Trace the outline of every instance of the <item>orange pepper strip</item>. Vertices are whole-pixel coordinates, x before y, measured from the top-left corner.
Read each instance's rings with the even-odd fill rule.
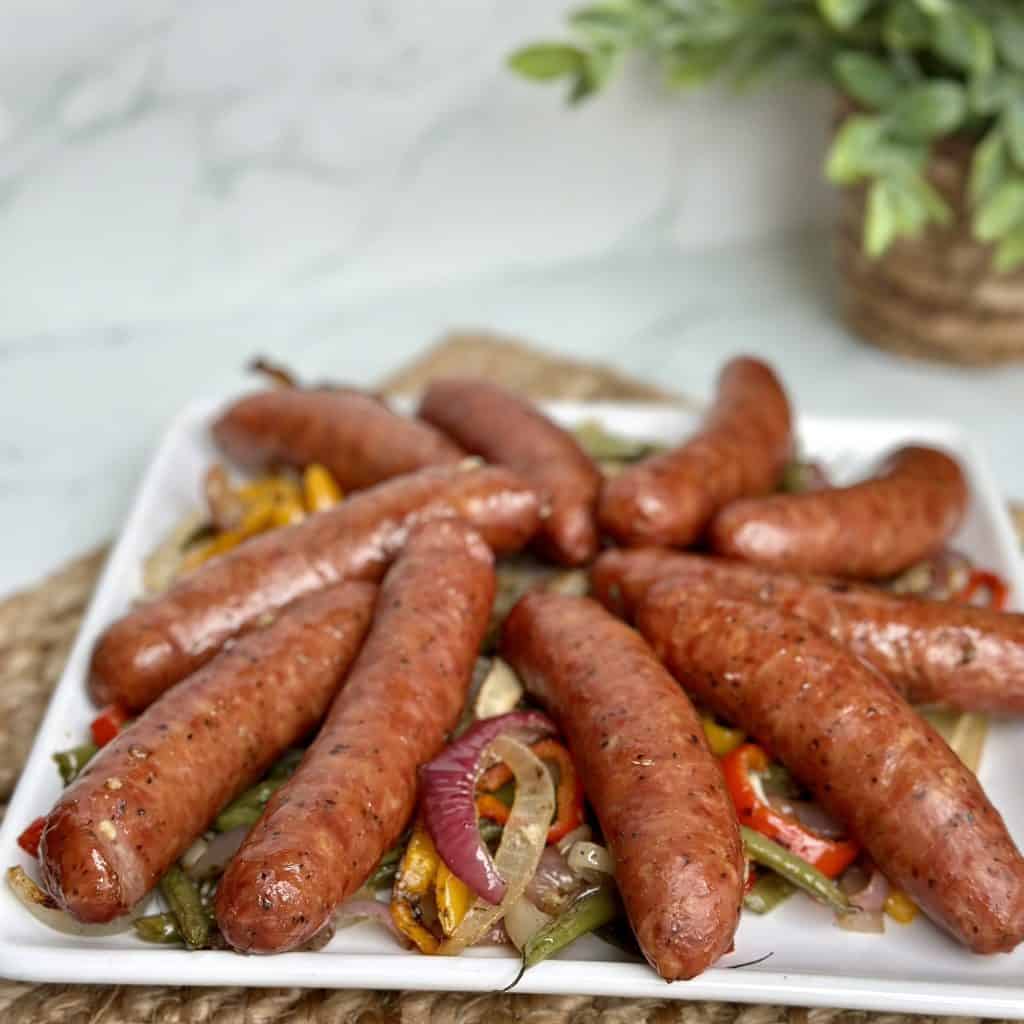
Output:
[[[764,750],[755,744],[744,744],[720,760],[727,786],[737,811],[740,822],[767,836],[808,862],[828,878],[835,878],[850,865],[859,853],[858,844],[848,840],[831,840],[814,833],[793,816],[781,812],[763,799],[750,776],[767,768],[768,758]]]
[[[987,591],[989,595],[988,607],[998,611],[1005,611],[1009,597],[1009,589],[1007,584],[1001,577],[994,573],[980,570],[973,570],[970,575],[966,584],[953,598],[961,603],[969,604],[981,589]]]
[[[555,843],[583,823],[584,790],[568,749],[549,737],[532,744],[531,749],[541,760],[555,764],[560,771],[556,793],[556,816],[549,829],[547,843]],[[477,787],[486,793],[495,791],[512,779],[512,773],[506,764],[500,763],[491,767],[481,777]],[[482,815],[497,821],[506,820],[480,810]],[[494,803],[502,803],[493,797]]]

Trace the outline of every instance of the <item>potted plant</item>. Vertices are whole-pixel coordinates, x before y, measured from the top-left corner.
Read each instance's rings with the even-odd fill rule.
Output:
[[[531,45],[510,56],[511,68],[535,80],[568,79],[573,103],[599,90],[629,50],[640,49],[655,58],[671,85],[690,86],[718,78],[744,88],[776,73],[831,82],[838,95],[835,130],[826,162],[827,177],[843,189],[837,237],[844,315],[856,330],[874,342],[910,353],[983,364],[1024,357],[1024,0],[609,0],[580,9],[569,17],[574,41]]]

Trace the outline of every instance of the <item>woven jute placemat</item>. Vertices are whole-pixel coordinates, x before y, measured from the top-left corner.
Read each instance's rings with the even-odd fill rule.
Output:
[[[879,1024],[939,1020],[836,1010],[807,1010],[774,1006],[747,1006],[722,1003],[516,995],[275,989],[98,986],[37,984],[0,980],[0,1023],[9,1024],[201,1024],[224,1021],[233,1024],[333,1024],[350,1021],[362,1024],[570,1024]],[[0,602],[0,801],[8,800],[37,725],[57,681],[106,555],[105,547],[85,555],[32,588]],[[449,373],[481,373],[538,397],[688,402],[606,368],[559,359],[512,340],[479,333],[451,335],[382,385],[388,393],[415,392],[428,378]]]

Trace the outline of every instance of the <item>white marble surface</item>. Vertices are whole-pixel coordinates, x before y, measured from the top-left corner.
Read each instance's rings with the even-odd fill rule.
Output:
[[[1016,454],[1024,370],[975,373],[904,363],[853,342],[834,320],[824,222],[829,201],[817,171],[829,99],[800,89],[737,101],[720,96],[668,97],[641,71],[630,72],[603,99],[566,113],[554,92],[515,80],[502,67],[503,54],[527,39],[557,31],[568,2],[480,0],[313,2],[142,0],[6,0],[0,14],[0,594],[26,582],[115,531],[162,426],[191,396],[241,387],[240,367],[253,352],[266,351],[308,373],[370,382],[451,325],[484,325],[528,336],[567,353],[614,362],[669,387],[706,395],[720,361],[742,349],[776,360],[802,406],[811,411],[950,416],[982,436],[1009,492],[1024,499],[1024,462]]]

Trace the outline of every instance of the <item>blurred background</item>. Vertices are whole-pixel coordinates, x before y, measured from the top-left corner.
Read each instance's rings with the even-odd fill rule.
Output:
[[[0,20],[0,594],[27,583],[116,531],[162,428],[189,399],[241,388],[247,358],[262,352],[305,373],[370,384],[451,327],[484,327],[516,335],[563,354],[607,362],[673,391],[704,398],[722,361],[742,350],[774,360],[804,412],[952,417],[981,437],[1009,494],[1024,499],[1024,467],[1015,450],[1024,379],[1022,368],[974,369],[905,359],[859,342],[837,315],[830,232],[836,202],[821,172],[835,101],[828,88],[799,83],[738,97],[718,86],[686,94],[670,93],[649,63],[636,60],[590,103],[568,109],[557,86],[545,88],[511,74],[507,54],[533,39],[563,36],[569,4],[560,0],[298,1],[6,0]]]

